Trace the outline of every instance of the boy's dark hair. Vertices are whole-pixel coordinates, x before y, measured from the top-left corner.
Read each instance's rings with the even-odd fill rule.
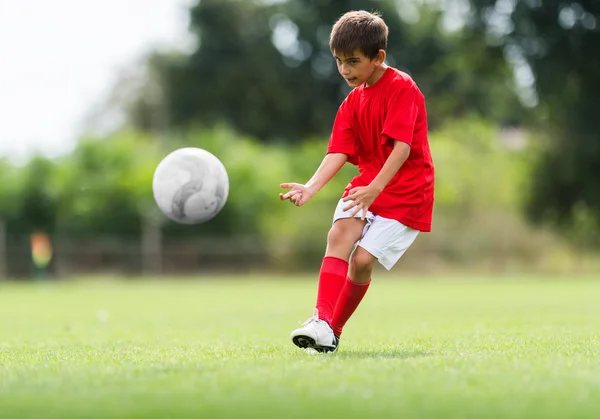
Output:
[[[350,11],[341,16],[334,25],[330,37],[330,48],[332,52],[346,55],[350,55],[356,50],[360,50],[367,57],[371,59],[375,58],[380,49],[386,50],[388,41],[388,28],[381,16],[378,12],[370,13],[366,11]]]

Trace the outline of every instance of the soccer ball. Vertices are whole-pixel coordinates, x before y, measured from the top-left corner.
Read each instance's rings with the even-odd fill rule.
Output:
[[[152,186],[154,198],[159,208],[169,219],[182,224],[199,224],[214,218],[223,208],[227,200],[229,189],[229,182],[228,175],[224,166],[218,158],[206,150],[190,147],[186,147],[174,151],[167,155],[159,164],[154,173]]]

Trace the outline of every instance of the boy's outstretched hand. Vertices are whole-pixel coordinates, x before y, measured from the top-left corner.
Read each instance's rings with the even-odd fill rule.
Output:
[[[280,200],[288,200],[297,206],[301,206],[305,204],[314,194],[304,185],[296,183],[282,183],[279,187],[291,190],[284,194],[281,193],[279,194]]]
[[[350,190],[347,196],[343,200],[344,202],[351,201],[342,211],[346,211],[352,208],[355,208],[351,215],[352,218],[362,210],[361,218],[363,221],[366,217],[366,214],[369,208],[380,193],[377,189],[371,186],[365,186],[363,187],[356,187]]]

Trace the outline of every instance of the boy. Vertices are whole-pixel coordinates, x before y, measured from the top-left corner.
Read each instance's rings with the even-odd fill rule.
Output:
[[[343,15],[334,25],[330,37],[330,48],[336,60],[339,72],[353,89],[339,107],[335,120],[326,155],[313,177],[305,185],[294,183],[283,183],[280,187],[291,190],[279,196],[281,200],[289,200],[297,206],[302,206],[313,196],[348,162],[358,166],[359,173],[345,189],[335,211],[319,276],[316,304],[313,316],[291,334],[292,343],[308,352],[333,352],[337,350],[343,327],[359,305],[370,284],[372,270],[377,260],[389,271],[421,232],[431,231],[434,185],[434,170],[427,135],[426,109],[423,96],[410,76],[385,64],[388,29],[380,15],[361,11],[352,11]]]

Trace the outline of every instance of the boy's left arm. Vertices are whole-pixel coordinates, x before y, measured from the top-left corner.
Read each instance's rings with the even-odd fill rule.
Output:
[[[365,219],[367,211],[370,206],[387,185],[407,159],[410,153],[410,145],[402,141],[395,141],[393,149],[381,170],[378,174],[368,186],[352,188],[343,200],[352,202],[344,208],[344,211],[355,208],[351,216],[354,217],[358,212],[362,210],[361,219]]]

